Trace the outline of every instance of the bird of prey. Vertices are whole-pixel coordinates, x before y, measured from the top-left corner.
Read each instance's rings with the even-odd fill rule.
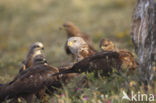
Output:
[[[16,103],[19,101],[16,99],[24,97],[23,98],[28,102],[26,103],[31,103],[34,96],[34,95],[42,99],[44,99],[44,103],[48,101],[46,100],[45,95],[45,91],[49,91],[49,89],[51,93],[54,93],[56,90],[56,88],[60,88],[62,87],[62,83],[66,84],[70,82],[70,81],[79,74],[75,73],[71,73],[62,75],[58,77],[57,75],[56,77],[50,76],[58,72],[65,70],[67,70],[72,67],[72,64],[70,64],[63,66],[57,67],[59,68],[49,66],[43,54],[44,53],[37,55],[34,57],[33,58],[32,65],[28,68],[20,72],[11,82],[4,84],[0,85],[0,101],[3,101],[7,99],[12,99],[13,97],[13,100],[11,100],[11,103]]]
[[[71,37],[80,37],[84,39],[84,40],[88,45],[91,50],[92,48],[92,51],[95,51],[94,47],[92,46],[92,42],[90,38],[87,34],[81,32],[79,28],[75,26],[72,22],[68,22],[64,23],[62,27],[60,28],[66,31],[65,32],[67,33],[67,38],[69,39]],[[73,59],[75,59],[74,54],[73,56],[70,50],[67,45],[67,41],[65,44],[65,50],[68,55],[72,55]]]
[[[67,46],[71,52],[76,58],[76,60],[77,62],[85,58],[86,57],[87,57],[91,55],[95,54],[95,51],[89,48],[89,45],[87,44],[83,38],[79,37],[70,37],[67,42]]]
[[[99,45],[102,50],[107,51],[114,51],[116,47],[115,46],[113,42],[107,39],[103,38],[100,42],[100,45]]]
[[[32,103],[33,99],[33,97],[35,94],[49,86],[53,85],[53,82],[55,85],[55,81],[58,81],[59,76],[51,76],[54,74],[60,71],[56,68],[48,65],[43,55],[38,55],[34,57],[33,61],[33,65],[29,68],[25,70],[18,74],[17,78],[12,82],[8,83],[10,84],[2,85],[0,88],[0,102],[2,102],[7,99],[23,97],[26,101],[28,103]]]
[[[22,75],[20,73],[28,68],[32,66],[33,63],[32,63],[35,56],[40,55],[41,55],[43,50],[44,50],[44,45],[40,42],[36,42],[32,44],[27,54],[26,59],[22,61],[19,72],[19,74],[17,74],[17,76],[10,82],[6,84],[11,84],[13,82],[17,79],[19,75]],[[11,102],[11,103],[16,101],[17,102],[18,101],[17,98],[14,98]]]
[[[102,51],[115,51],[119,54],[120,58],[121,62],[122,60],[122,66],[123,64],[124,68],[130,68],[128,69],[132,70],[136,69],[137,65],[137,63],[134,58],[134,57],[131,52],[130,52],[126,50],[120,50],[116,48],[113,42],[107,39],[102,39],[100,43],[100,47]]]
[[[19,72],[21,72],[26,69],[32,66],[32,62],[34,57],[37,55],[38,55],[42,54],[42,50],[44,50],[44,45],[40,42],[36,42],[32,44],[27,55],[25,60],[23,62],[22,60],[21,66]]]

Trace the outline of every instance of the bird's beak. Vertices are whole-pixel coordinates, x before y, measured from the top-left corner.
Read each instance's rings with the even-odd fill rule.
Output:
[[[67,46],[68,44],[68,46],[72,46],[72,42],[68,42]]]

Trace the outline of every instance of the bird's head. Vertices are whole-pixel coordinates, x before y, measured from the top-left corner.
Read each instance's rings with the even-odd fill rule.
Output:
[[[107,39],[102,39],[100,42],[100,46],[101,50],[106,51],[114,51],[115,50],[115,46],[113,42]]]
[[[85,42],[83,38],[79,37],[70,37],[67,42],[67,45],[71,51],[74,55],[77,55],[78,51],[85,47],[88,47],[87,43]]]
[[[42,52],[44,49],[44,45],[40,42],[35,42],[35,44],[34,42],[30,48],[30,50],[28,56],[30,54],[34,56],[41,54],[42,54]]]
[[[62,25],[63,26],[59,28],[62,30],[65,30],[67,32],[68,36],[78,36],[80,32],[80,30],[71,22],[66,22]]]
[[[27,54],[26,58],[22,64],[21,67],[23,68],[23,65],[27,67],[24,67],[25,68],[30,67],[32,65],[33,59],[35,56],[43,54],[44,46],[41,42],[36,42],[32,44],[30,48],[28,53]]]

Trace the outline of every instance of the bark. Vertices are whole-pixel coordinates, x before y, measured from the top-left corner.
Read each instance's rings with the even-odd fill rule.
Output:
[[[156,59],[156,0],[138,0],[136,5],[134,9],[132,20],[131,31],[131,35],[133,43],[134,44],[136,53],[138,57],[139,67],[139,68],[141,75],[141,79],[147,83],[150,83],[152,80],[154,76],[154,72],[152,68],[154,68]]]

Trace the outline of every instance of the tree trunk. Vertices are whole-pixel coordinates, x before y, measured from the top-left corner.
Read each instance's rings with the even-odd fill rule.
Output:
[[[132,20],[131,31],[131,35],[135,48],[136,53],[138,57],[139,67],[139,68],[141,75],[141,80],[142,80],[147,83],[151,83],[152,80],[155,74],[155,70],[152,70],[155,68],[156,58],[156,0],[138,0],[136,5],[134,9]]]

